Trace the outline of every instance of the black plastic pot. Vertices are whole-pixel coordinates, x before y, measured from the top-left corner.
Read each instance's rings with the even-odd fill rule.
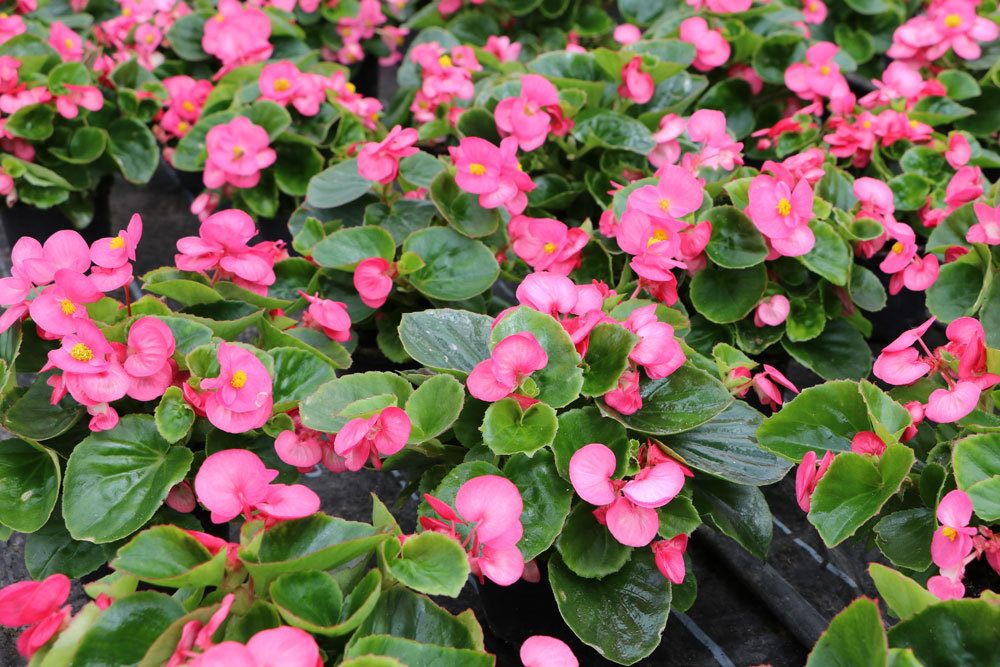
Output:
[[[43,242],[56,232],[67,229],[75,229],[73,222],[58,208],[40,209],[19,203],[10,208],[0,207],[0,217],[10,249],[22,237],[31,237]],[[88,243],[111,235],[110,202],[111,178],[104,178],[93,193],[94,203],[94,217],[87,227],[78,230]]]
[[[870,343],[874,348],[880,349],[893,340],[904,331],[915,327],[926,321],[929,316],[926,306],[926,293],[911,291],[905,288],[897,294],[889,297],[884,308],[876,312],[864,312],[865,317],[873,323],[873,333]],[[860,259],[859,263],[873,272],[879,278],[888,295],[890,277],[879,269],[879,265],[885,257],[886,252],[881,252],[869,259]]]

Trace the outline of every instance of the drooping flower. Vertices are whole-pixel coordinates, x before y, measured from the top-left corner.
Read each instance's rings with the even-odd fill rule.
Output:
[[[886,446],[885,442],[875,433],[871,431],[860,431],[852,438],[851,447],[851,451],[857,454],[880,456],[884,453]]]
[[[578,667],[579,663],[569,647],[560,640],[549,636],[539,635],[533,635],[523,642],[519,652],[520,659],[524,667]]]
[[[706,72],[722,65],[729,59],[731,51],[730,46],[720,31],[710,29],[706,20],[699,16],[688,18],[681,22],[679,29],[679,39],[695,46],[696,54],[692,66],[699,71]]]
[[[973,549],[972,537],[977,533],[976,529],[969,526],[973,510],[972,501],[964,491],[956,489],[951,491],[942,498],[937,507],[936,516],[940,525],[933,535],[931,546],[932,561],[940,568],[951,568],[960,564]]]
[[[927,374],[933,366],[925,359],[921,359],[919,352],[911,346],[919,341],[930,357],[930,352],[923,343],[922,337],[936,319],[932,317],[919,326],[904,332],[882,350],[875,362],[873,368],[874,375],[885,382],[895,385],[906,385],[914,382]]]
[[[790,311],[790,303],[787,297],[781,294],[775,294],[763,299],[756,308],[754,316],[754,323],[756,327],[774,326],[778,326],[784,323],[788,316]]]
[[[990,245],[1000,245],[1000,205],[993,207],[983,203],[976,203],[972,206],[978,222],[970,227],[966,235],[966,240],[970,243],[984,243]]]
[[[618,89],[619,95],[638,104],[645,104],[651,99],[655,90],[655,84],[651,75],[642,71],[642,56],[636,55],[622,67],[621,74],[622,83]]]
[[[410,436],[411,424],[409,417],[403,409],[390,406],[367,418],[356,418],[349,421],[336,435],[334,446],[335,453],[346,459],[345,464],[348,470],[357,471],[370,461],[376,470],[381,469],[381,458],[395,454],[403,448]]]
[[[270,140],[267,131],[244,116],[239,116],[228,122],[214,126],[207,133],[205,143],[207,154],[203,177],[204,185],[209,188],[220,188],[227,184],[239,188],[252,188],[257,186],[260,180],[260,171],[272,165],[277,159],[276,152],[269,146]]]
[[[686,356],[675,336],[673,326],[657,320],[655,303],[637,309],[630,313],[623,326],[637,335],[639,340],[628,356],[631,361],[643,367],[650,379],[660,379],[668,376],[685,363]]]
[[[548,355],[531,332],[521,332],[506,337],[495,346],[491,354],[491,358],[481,362],[470,372],[467,383],[470,394],[474,397],[487,402],[499,401],[515,392],[525,380],[534,372],[545,368],[548,363]]]
[[[795,485],[797,502],[803,512],[810,512],[811,498],[819,481],[825,474],[833,460],[834,456],[832,451],[825,452],[818,465],[816,452],[809,450],[804,456],[796,471]]]
[[[206,415],[211,423],[221,430],[231,433],[240,433],[260,427],[270,418],[273,404],[271,376],[263,363],[249,350],[238,345],[222,342],[217,353],[220,369],[218,377],[201,379],[201,389],[208,390],[204,397]]]
[[[30,626],[19,635],[16,646],[19,654],[28,660],[62,629],[71,614],[71,607],[65,604],[70,592],[70,580],[64,574],[52,574],[42,581],[22,581],[0,589],[0,625],[12,628]]]
[[[399,125],[395,125],[381,142],[368,142],[359,150],[357,158],[358,172],[363,178],[385,184],[391,183],[398,174],[400,159],[419,152],[415,145],[418,139],[417,129],[409,128],[404,129]]]
[[[302,320],[303,326],[316,329],[321,331],[334,341],[345,342],[350,339],[350,333],[351,321],[345,303],[321,298],[316,294],[310,295],[300,290],[299,294],[309,303],[308,309],[303,313]]]
[[[380,308],[386,301],[393,287],[393,278],[396,274],[396,269],[393,264],[381,257],[372,257],[363,260],[356,266],[353,277],[353,283],[363,303],[371,308]]]
[[[275,257],[261,244],[252,247],[247,244],[257,233],[253,220],[247,213],[236,209],[229,209],[212,214],[201,223],[198,236],[184,237],[177,241],[178,254],[174,256],[177,268],[188,271],[219,271],[221,279],[230,276],[235,283],[252,291],[266,293],[267,287],[276,281],[273,268]]]
[[[661,540],[655,541],[650,545],[654,554],[655,563],[661,574],[675,585],[679,585],[683,582],[686,572],[684,557],[688,541],[688,535],[682,533],[668,540]]]

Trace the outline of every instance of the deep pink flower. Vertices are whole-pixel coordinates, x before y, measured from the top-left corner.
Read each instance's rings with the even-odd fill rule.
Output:
[[[489,35],[484,50],[498,58],[499,62],[512,62],[518,60],[522,46],[519,42],[511,42],[510,38],[506,36]]]
[[[548,356],[532,333],[520,332],[506,337],[494,347],[490,358],[479,363],[468,376],[467,383],[470,394],[474,397],[487,402],[499,401],[514,392],[533,372],[545,368],[548,362]]]
[[[846,81],[840,71],[839,66],[834,59],[839,50],[838,46],[830,42],[818,42],[809,47],[806,53],[806,63],[794,63],[788,67],[784,75],[784,80],[787,87],[803,99],[810,101],[825,98],[835,98],[848,94],[849,90]]]
[[[479,204],[485,208],[496,208],[503,205],[512,215],[520,214],[527,205],[526,193],[533,190],[535,186],[530,177],[522,171],[516,156],[518,140],[513,137],[503,139],[499,148],[486,140],[476,137],[467,137],[462,139],[458,147],[448,148],[456,167],[456,182],[463,191],[479,195]]]
[[[522,215],[517,215],[512,217],[508,225],[508,232],[514,252],[536,271],[547,271],[566,276],[580,264],[580,253],[589,240],[588,234],[580,227],[569,227],[560,221],[549,218],[533,218]]]
[[[579,663],[569,647],[559,639],[542,635],[533,635],[524,641],[520,649],[519,656],[524,667],[578,667]]]
[[[642,56],[637,55],[622,67],[621,74],[622,83],[618,89],[618,94],[622,97],[638,104],[645,104],[651,99],[655,90],[655,84],[651,75],[642,71]]]
[[[248,241],[258,233],[252,218],[245,212],[233,208],[212,214],[201,223],[198,236],[184,237],[177,241],[177,247],[180,252],[174,257],[177,268],[188,271],[220,270],[233,277],[235,283],[248,288],[258,285],[265,287],[275,282],[273,267],[275,259],[271,254],[249,246]]]
[[[62,60],[66,62],[79,61],[83,59],[83,42],[81,37],[61,22],[56,21],[51,24],[48,38],[48,42],[51,47],[56,50]]]
[[[299,294],[310,304],[307,310],[303,315],[302,320],[303,326],[313,328],[323,332],[331,339],[340,342],[345,342],[350,339],[350,333],[351,321],[345,303],[321,298],[317,295],[309,295],[300,290]]]
[[[214,126],[208,131],[205,142],[207,153],[203,179],[206,187],[216,189],[228,184],[238,188],[253,188],[259,183],[261,170],[271,166],[276,160],[276,152],[268,146],[270,141],[266,129],[252,123],[247,117],[239,116],[226,123]]]
[[[222,342],[217,351],[220,370],[218,377],[201,379],[202,390],[208,390],[204,397],[206,415],[211,423],[221,430],[232,433],[241,433],[262,426],[270,417],[273,404],[271,377],[263,363],[249,350],[238,345]]]
[[[559,102],[558,92],[553,84],[540,75],[529,74],[521,76],[521,94],[517,97],[505,98],[497,104],[494,114],[498,130],[502,136],[513,136],[522,150],[530,151],[542,145],[550,133],[560,136],[565,135],[572,125],[572,121],[564,120]]]
[[[758,305],[755,311],[754,318],[754,323],[756,327],[774,326],[778,326],[784,323],[788,316],[790,311],[790,303],[786,296],[780,294],[776,294],[769,297],[764,298]]]
[[[623,326],[637,335],[640,339],[628,356],[631,361],[643,367],[650,379],[660,379],[668,376],[685,363],[686,356],[675,336],[673,326],[659,321],[656,316],[656,305],[652,304],[632,311]]]
[[[176,511],[182,513],[192,513],[196,507],[197,503],[193,488],[190,483],[186,481],[182,481],[171,488],[164,502],[167,506]]]
[[[61,116],[67,119],[75,119],[79,113],[79,107],[92,111],[98,111],[103,107],[104,97],[96,86],[81,86],[69,84],[62,84],[67,93],[54,96],[56,109]]]
[[[29,659],[53,637],[60,631],[71,614],[71,609],[68,605],[64,606],[70,591],[70,581],[64,574],[53,574],[41,582],[31,581],[22,581],[0,589],[0,625],[13,628],[24,626],[30,626],[18,637],[17,650],[24,658]]]
[[[706,72],[724,64],[730,57],[731,49],[720,31],[710,29],[705,19],[699,16],[688,18],[681,22],[679,29],[679,40],[692,44],[697,51],[692,66],[699,71]]]
[[[682,584],[686,573],[684,557],[688,541],[688,535],[682,533],[669,540],[661,540],[655,541],[650,545],[653,551],[656,565],[662,575],[676,585]]]
[[[27,29],[26,25],[22,17],[15,15],[0,16],[0,44],[6,43],[7,41],[16,36],[24,33]]]
[[[834,455],[832,451],[825,452],[817,467],[817,454],[813,451],[808,451],[804,456],[796,471],[796,478],[795,483],[797,501],[803,512],[810,512],[811,497],[819,481],[825,474],[833,460]]]
[[[803,6],[802,10],[804,19],[806,23],[817,25],[821,24],[826,20],[827,14],[827,8],[825,3],[820,0],[803,0]]]
[[[338,455],[345,458],[347,468],[352,471],[360,470],[369,460],[377,471],[381,466],[381,457],[389,456],[398,452],[404,447],[410,436],[411,424],[409,417],[403,409],[396,407],[388,407],[368,418],[358,418],[350,420],[336,435],[334,449]]]
[[[967,232],[966,239],[969,243],[984,243],[990,245],[1000,245],[1000,205],[992,207],[984,203],[976,202],[973,207],[978,222],[972,225]]]
[[[353,282],[363,303],[369,307],[377,309],[385,303],[393,286],[393,278],[396,273],[395,265],[380,257],[373,257],[360,261],[354,270]]]
[[[976,534],[976,529],[969,526],[973,510],[971,499],[963,490],[952,490],[942,498],[938,505],[936,514],[940,526],[933,535],[931,546],[931,553],[934,563],[941,568],[951,568],[960,565],[973,548],[972,536]]]
[[[608,406],[620,413],[626,415],[635,414],[642,406],[642,400],[639,388],[639,371],[626,369],[620,377],[616,388],[604,394],[603,399]]]
[[[244,7],[238,0],[222,0],[218,6],[218,13],[206,20],[202,39],[202,47],[205,52],[218,58],[224,64],[220,75],[238,66],[265,61],[272,55],[273,48],[269,42],[271,34],[271,22],[267,15],[258,8],[248,6]]]
[[[400,125],[395,125],[381,142],[371,142],[364,144],[358,153],[357,162],[359,174],[364,178],[384,184],[392,182],[397,177],[399,166],[399,159],[417,153],[418,149],[414,145],[418,139],[418,131],[412,128],[403,129]]]
[[[885,442],[875,433],[871,431],[860,431],[852,438],[851,447],[851,451],[857,454],[865,454],[877,456],[881,456],[885,450],[886,446]]]
[[[197,655],[187,664],[191,667],[321,667],[323,663],[316,640],[308,633],[298,628],[287,626],[280,626],[258,632],[245,645],[234,641],[226,641],[212,646],[203,653]]]

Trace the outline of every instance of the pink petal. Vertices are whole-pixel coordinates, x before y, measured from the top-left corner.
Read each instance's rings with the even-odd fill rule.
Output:
[[[519,654],[524,667],[578,667],[579,663],[568,646],[560,640],[552,637],[541,635],[536,635],[528,638],[522,645]]]
[[[976,383],[971,381],[959,381],[953,389],[937,389],[930,394],[925,411],[925,417],[938,423],[951,423],[959,420],[971,413],[975,408],[981,395],[981,391]]]
[[[256,667],[316,667],[322,664],[319,649],[314,638],[303,630],[288,626],[283,626],[258,632],[247,642],[246,647],[256,660]]]
[[[883,351],[876,360],[873,367],[873,374],[880,379],[890,384],[897,385],[908,385],[925,376],[931,369],[930,364],[920,358],[920,353],[914,348],[908,347],[898,351]]]
[[[488,545],[483,545],[482,554],[476,561],[478,567],[482,574],[498,585],[505,586],[515,583],[520,579],[524,571],[524,563],[523,556],[517,547],[495,548]]]
[[[274,519],[283,520],[297,519],[311,515],[319,511],[320,507],[320,499],[314,491],[302,485],[271,484],[268,488],[266,497],[260,502],[256,503],[255,507]]]
[[[380,429],[373,442],[376,449],[382,456],[389,456],[398,452],[404,447],[411,434],[411,421],[403,409],[396,407],[387,407],[379,415],[378,422]]]
[[[617,541],[626,546],[643,547],[650,543],[656,536],[659,526],[659,518],[657,512],[653,509],[636,506],[624,497],[620,497],[611,504],[608,508],[606,516],[607,527]]]
[[[70,580],[63,574],[53,574],[41,582],[31,581],[22,581],[0,589],[0,625],[11,627],[18,627],[37,623],[55,612],[65,603],[70,591]]]
[[[232,449],[217,452],[208,456],[203,463],[195,478],[194,488],[199,501],[212,512],[213,523],[222,523],[233,519],[250,506],[256,505],[267,497],[269,483],[278,475],[278,471],[267,469],[257,455],[247,450]]]
[[[278,456],[284,463],[299,468],[309,468],[320,462],[322,458],[322,447],[317,440],[305,438],[301,439],[290,429],[279,434],[275,441],[275,449]]]
[[[473,397],[483,401],[492,402],[499,401],[511,393],[515,387],[510,384],[502,382],[496,378],[493,372],[493,362],[490,358],[476,365],[467,379],[467,385],[469,392]]]
[[[973,505],[970,497],[964,491],[956,489],[951,491],[942,498],[938,506],[936,515],[939,522],[943,525],[955,528],[968,526],[973,512]]]
[[[928,579],[927,585],[928,591],[941,600],[962,599],[965,594],[965,588],[961,581],[954,581],[946,577],[940,575],[936,575]]]
[[[649,468],[645,468],[632,480],[626,483],[622,490],[623,495],[635,504],[641,507],[655,508],[665,505],[675,498],[683,486],[684,482],[684,475],[682,467],[677,462],[669,460]]]
[[[471,479],[463,484],[456,495],[455,506],[458,512],[466,521],[477,523],[477,534],[481,542],[488,542],[502,535],[509,529],[511,524],[519,521],[524,506],[520,493],[515,485],[505,478],[495,475],[486,475]]]
[[[577,494],[588,503],[599,506],[609,505],[616,499],[616,493],[611,480],[617,465],[615,454],[611,449],[600,443],[591,443],[578,450],[572,455],[569,465],[569,473],[571,482]]]

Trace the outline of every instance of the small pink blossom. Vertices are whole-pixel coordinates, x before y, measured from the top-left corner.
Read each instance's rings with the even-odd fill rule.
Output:
[[[706,72],[722,65],[729,59],[731,51],[730,46],[720,31],[710,29],[706,20],[699,16],[693,16],[682,21],[679,28],[679,40],[693,45],[697,51],[692,66],[699,71]]]
[[[514,252],[536,271],[547,271],[566,276],[580,265],[581,251],[589,240],[588,233],[579,227],[569,227],[560,221],[549,218],[533,218],[522,215],[516,215],[511,218],[508,224],[508,232]]]
[[[310,304],[302,318],[303,326],[316,329],[321,331],[334,341],[345,342],[350,339],[350,333],[351,321],[345,303],[321,298],[317,295],[310,295],[299,290],[299,294]]]
[[[810,101],[841,97],[849,93],[847,83],[834,59],[840,48],[831,42],[818,42],[807,49],[805,63],[794,63],[788,67],[784,75],[785,85],[802,99]]]
[[[970,243],[984,243],[990,245],[1000,245],[1000,205],[992,207],[984,203],[976,202],[973,207],[978,222],[971,226],[966,235],[966,240]]]
[[[393,278],[396,274],[395,266],[383,258],[379,257],[373,257],[360,261],[354,270],[353,282],[363,303],[371,308],[379,308],[385,303],[393,286]]]
[[[503,139],[499,147],[479,137],[467,137],[462,139],[458,147],[450,147],[449,151],[456,167],[456,182],[463,191],[479,195],[479,202],[482,207],[490,209],[504,206],[511,215],[521,214],[527,206],[527,193],[534,189],[535,185],[531,179],[522,169],[516,155],[518,140],[513,137]]]
[[[48,42],[51,47],[56,50],[62,60],[66,62],[79,61],[83,59],[84,50],[82,38],[76,33],[61,22],[56,21],[51,24],[49,33]]]
[[[749,201],[747,213],[756,227],[768,240],[774,252],[780,256],[800,256],[809,252],[815,244],[815,237],[808,224],[812,215],[813,191],[804,179],[798,181],[793,188],[791,183],[762,174],[753,178],[748,191]]]
[[[218,271],[220,279],[231,277],[236,284],[256,292],[266,294],[267,286],[275,283],[274,267],[275,258],[263,243],[250,247],[248,243],[258,232],[251,217],[241,210],[230,209],[217,212],[207,217],[199,226],[199,236],[183,237],[177,241],[178,254],[174,256],[177,268],[187,271]]]
[[[650,545],[653,551],[656,565],[661,574],[675,585],[682,585],[686,572],[686,568],[684,560],[684,554],[686,550],[688,541],[688,535],[682,533],[669,540],[661,540],[655,541]]]
[[[19,654],[28,660],[40,649],[62,630],[71,615],[71,607],[65,604],[70,592],[70,581],[64,574],[52,574],[41,582],[31,581],[22,581],[0,589],[0,625],[12,628],[29,626],[18,638],[16,647]]]
[[[648,377],[655,380],[667,377],[685,363],[686,356],[675,336],[673,326],[657,320],[656,313],[656,304],[634,309],[622,326],[639,336],[639,341],[629,354],[629,359],[644,368]]]
[[[519,656],[524,667],[578,667],[579,663],[569,647],[559,639],[542,635],[533,635],[524,641],[520,649]]]
[[[622,83],[618,89],[618,94],[625,99],[631,100],[637,104],[645,104],[651,100],[655,89],[655,84],[651,75],[642,71],[642,56],[635,56],[622,67],[621,74]]]
[[[543,144],[550,133],[559,136],[565,135],[572,126],[572,122],[563,118],[557,88],[543,76],[530,74],[521,76],[521,94],[517,97],[504,98],[497,104],[494,115],[498,130],[503,137],[513,136],[521,150],[529,151],[537,148]]]
[[[875,433],[871,431],[860,431],[852,438],[851,447],[851,451],[857,454],[862,454],[880,456],[884,453],[886,446],[885,442]]]
[[[269,42],[271,34],[271,24],[267,14],[257,8],[249,6],[244,7],[238,0],[222,0],[218,6],[219,12],[205,21],[202,43],[205,52],[218,58],[223,64],[220,75],[238,66],[265,61],[272,55],[273,48]]]
[[[762,300],[758,305],[755,311],[754,318],[754,323],[756,327],[774,326],[778,326],[784,323],[788,316],[790,311],[790,303],[787,297],[781,294],[775,294]]]
[[[825,474],[833,460],[834,455],[832,451],[825,452],[821,461],[817,464],[817,454],[813,451],[807,451],[796,471],[796,478],[795,483],[797,501],[803,512],[810,512],[811,498],[819,481]]]
[[[947,161],[952,168],[957,170],[965,166],[971,158],[971,147],[968,140],[965,135],[959,132],[952,132],[948,138],[948,145],[945,153],[945,157]]]
[[[240,433],[260,427],[270,418],[273,404],[271,377],[263,363],[249,350],[238,345],[223,342],[219,346],[217,354],[221,372],[217,377],[201,379],[201,388],[208,391],[205,395],[205,412],[210,422],[219,429],[231,433]]]
[[[468,376],[467,383],[470,394],[474,397],[487,402],[499,401],[515,392],[525,380],[534,372],[545,368],[548,363],[548,356],[532,333],[522,332],[505,337],[494,347],[490,358],[479,363]]]
[[[977,533],[976,529],[969,526],[973,510],[971,499],[963,490],[952,490],[942,498],[938,505],[936,515],[940,526],[933,535],[931,546],[931,553],[934,564],[941,568],[952,568],[960,565],[973,549],[972,537]]]
[[[414,145],[418,139],[417,130],[411,128],[403,129],[400,125],[395,125],[381,142],[368,142],[359,150],[357,159],[358,171],[363,178],[385,184],[391,183],[397,177],[399,166],[399,160],[407,156],[415,154],[419,151]]]
[[[640,376],[638,371],[626,369],[619,378],[617,387],[603,395],[603,399],[607,405],[621,414],[626,415],[635,414],[642,406],[642,399],[639,386]]]
[[[368,418],[358,418],[350,420],[336,435],[334,447],[335,453],[346,459],[347,470],[355,471],[360,470],[369,460],[377,471],[381,466],[381,457],[389,456],[401,450],[409,439],[411,430],[411,422],[405,411],[397,407],[388,407]]]
[[[205,142],[207,154],[203,178],[205,186],[209,188],[220,188],[227,184],[239,188],[253,188],[259,183],[261,170],[270,166],[277,160],[276,152],[269,146],[270,140],[266,130],[241,115],[228,122],[212,127],[207,133]]]
[[[509,37],[503,36],[490,35],[487,40],[484,50],[493,55],[501,62],[512,62],[518,60],[522,47],[520,43],[511,41]]]

